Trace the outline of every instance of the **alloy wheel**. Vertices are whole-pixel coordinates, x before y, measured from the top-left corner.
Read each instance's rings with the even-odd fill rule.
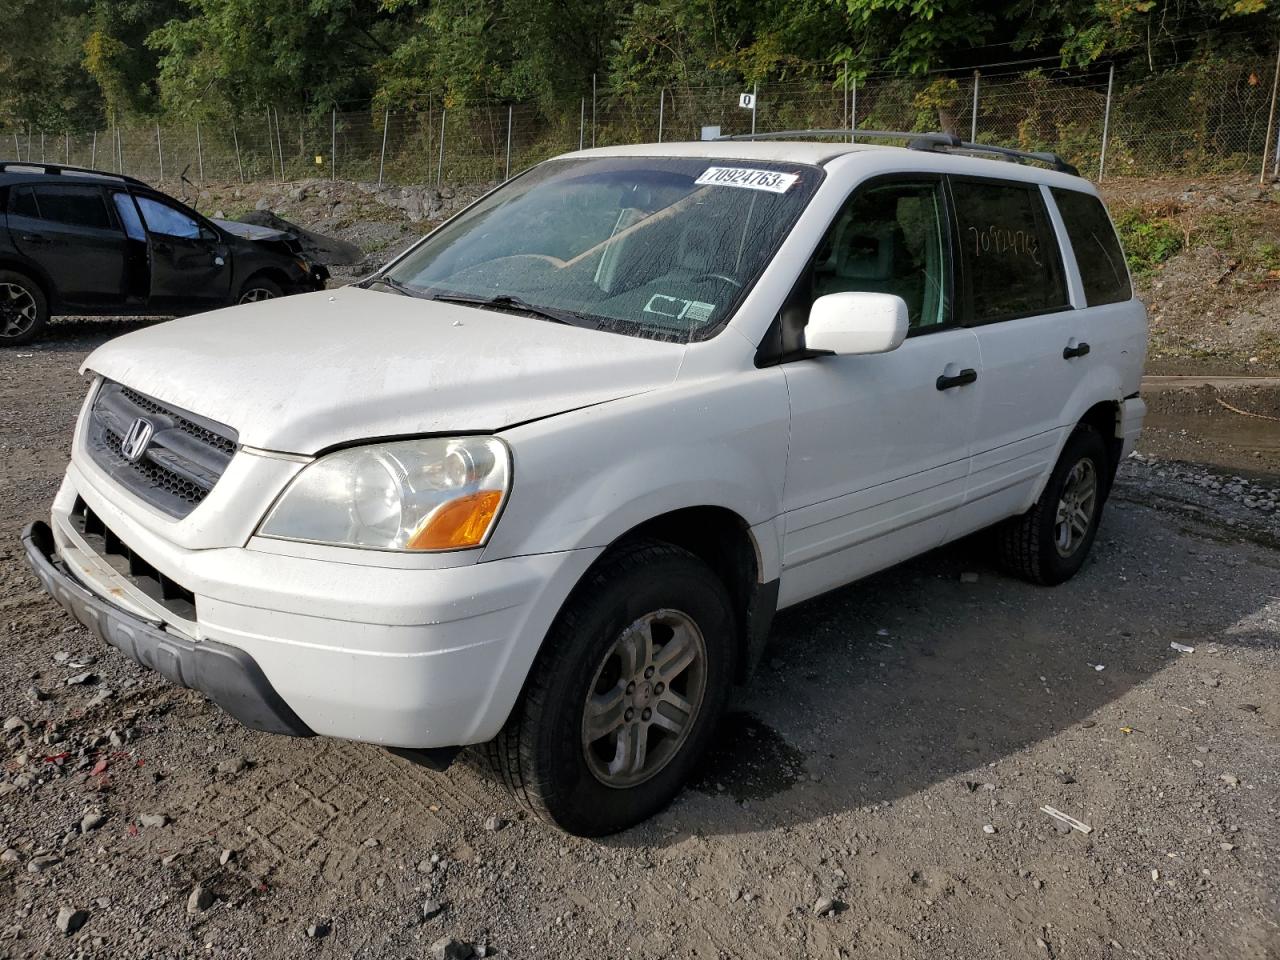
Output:
[[[36,322],[38,314],[37,302],[31,292],[21,285],[13,283],[0,283],[0,338],[16,338],[28,332]]]
[[[276,297],[275,293],[269,289],[257,287],[247,290],[240,298],[239,303],[243,304],[272,299]]]
[[[633,787],[655,776],[679,753],[695,723],[706,691],[707,647],[702,632],[691,618],[676,610],[664,609],[645,614],[623,630],[603,660],[588,691],[582,720],[582,746],[589,770],[602,784],[617,788]]]
[[[1093,461],[1084,457],[1074,465],[1068,475],[1059,500],[1055,517],[1054,534],[1055,545],[1059,555],[1065,558],[1074,554],[1087,537],[1096,511],[1098,487],[1097,474]]]

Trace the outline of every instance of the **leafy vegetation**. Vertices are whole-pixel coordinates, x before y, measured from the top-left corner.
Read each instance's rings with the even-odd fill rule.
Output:
[[[1134,207],[1117,212],[1114,221],[1131,271],[1138,276],[1149,274],[1183,248],[1185,239],[1183,229],[1173,216],[1166,212],[1149,212]]]
[[[1268,0],[1071,0],[1049,5],[1027,0],[687,0],[75,0],[7,0],[3,15],[5,43],[0,48],[0,121],[63,130],[160,115],[180,119],[244,114],[271,103],[283,110],[320,112],[342,102],[406,107],[498,100],[546,105],[576,99],[597,83],[602,93],[785,80],[830,84],[834,68],[856,78],[887,71],[909,75],[1015,59],[1047,58],[1068,66],[1113,61],[1131,78],[1202,58],[1273,56],[1276,12]],[[961,99],[954,81],[942,80],[918,97],[919,111],[941,118]]]

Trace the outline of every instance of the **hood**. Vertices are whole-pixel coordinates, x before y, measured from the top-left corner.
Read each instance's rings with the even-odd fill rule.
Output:
[[[211,218],[211,222],[232,235],[243,239],[255,241],[287,239],[288,234],[281,230],[250,223],[215,218]]]
[[[444,432],[484,432],[657,388],[675,380],[685,346],[553,323],[535,318],[426,301],[394,294],[349,287],[238,306],[156,325],[112,340],[92,353],[83,367],[164,401],[235,428],[243,445],[308,455],[334,445],[374,438]]]

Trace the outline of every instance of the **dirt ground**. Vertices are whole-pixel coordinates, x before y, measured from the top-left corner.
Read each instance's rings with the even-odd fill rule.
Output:
[[[1072,583],[1047,591],[998,575],[975,542],[960,543],[780,615],[762,669],[740,694],[703,776],[663,815],[601,843],[569,838],[526,816],[470,763],[434,774],[365,744],[277,738],[244,730],[194,693],[176,689],[95,641],[40,593],[21,556],[20,526],[44,515],[64,465],[70,428],[85,388],[76,369],[90,348],[137,323],[60,322],[46,343],[0,354],[0,600],[4,625],[0,667],[0,833],[0,957],[429,957],[446,936],[496,956],[638,958],[838,957],[1269,958],[1280,956],[1280,475],[1275,426],[1238,436],[1222,426],[1245,418],[1221,408],[1205,390],[1152,393],[1153,423],[1143,455],[1126,463],[1090,563]],[[1275,413],[1280,392],[1223,390],[1234,406]],[[1057,831],[1044,804],[1083,820],[1093,832]],[[59,931],[62,909],[86,911],[78,933]],[[203,911],[188,906],[198,885],[212,901]],[[813,915],[820,897],[836,901],[835,914]]]

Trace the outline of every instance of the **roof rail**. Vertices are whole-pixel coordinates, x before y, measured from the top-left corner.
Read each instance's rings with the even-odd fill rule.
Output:
[[[150,187],[143,181],[127,175],[56,163],[16,160],[0,160],[0,174],[10,168],[34,169],[39,170],[48,175],[70,174],[75,175],[87,175],[120,181],[137,186]]]
[[[805,129],[762,133],[721,136],[717,140],[732,141],[782,140],[823,137],[857,138],[881,140],[899,139],[906,140],[908,149],[927,151],[956,151],[965,153],[992,154],[1018,162],[1033,161],[1045,164],[1058,171],[1079,177],[1078,169],[1056,153],[1023,151],[999,146],[965,141],[955,135],[938,132],[917,132],[852,129]]]

